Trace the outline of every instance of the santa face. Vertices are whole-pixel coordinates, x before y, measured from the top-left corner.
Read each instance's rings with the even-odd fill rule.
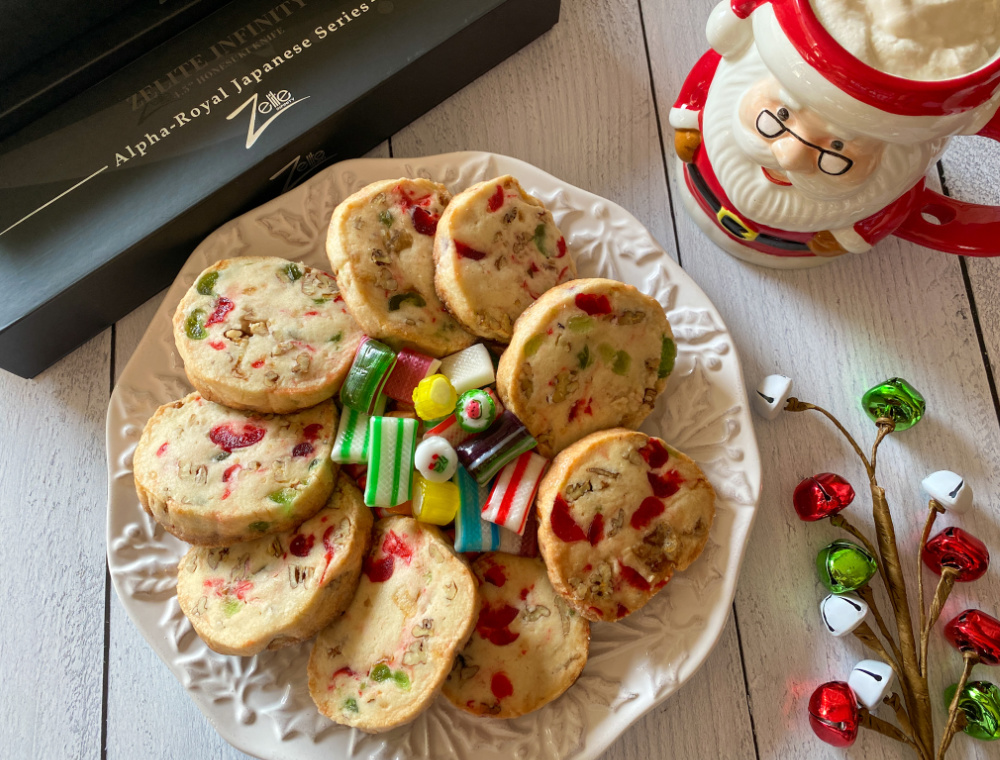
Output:
[[[770,73],[753,44],[734,61],[724,57],[711,84],[702,117],[703,141],[717,178],[736,210],[753,222],[780,230],[807,232],[843,229],[880,211],[919,182],[946,140],[910,145],[893,144],[851,132],[849,127],[833,124],[821,114],[796,102]]]
[[[806,197],[816,201],[848,198],[856,194],[876,169],[882,157],[885,143],[863,136],[849,136],[844,130],[825,121],[815,112],[796,103],[773,76],[769,76],[750,87],[738,102],[737,117],[740,128],[734,130],[734,136],[746,154],[761,165],[763,176],[778,186],[793,186]]]

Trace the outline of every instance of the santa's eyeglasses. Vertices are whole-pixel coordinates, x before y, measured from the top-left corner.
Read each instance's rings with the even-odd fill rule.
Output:
[[[818,167],[823,173],[833,176],[840,176],[847,172],[853,165],[853,161],[842,154],[832,151],[807,141],[787,127],[783,122],[789,115],[786,109],[781,108],[778,116],[766,109],[760,112],[756,121],[756,129],[764,138],[775,139],[786,132],[805,145],[819,151]]]

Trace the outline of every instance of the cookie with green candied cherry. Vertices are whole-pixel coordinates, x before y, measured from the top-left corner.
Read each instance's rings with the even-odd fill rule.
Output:
[[[226,546],[264,535],[288,531],[314,515],[326,502],[333,487],[337,467],[329,460],[338,424],[338,411],[331,400],[285,416],[230,409],[193,393],[182,399],[160,407],[146,424],[133,456],[134,479],[138,496],[145,510],[176,538],[200,546]]]
[[[497,373],[497,390],[505,406],[517,416],[537,440],[539,453],[549,458],[591,432],[618,426],[637,428],[648,415],[665,386],[677,352],[671,329],[660,303],[630,285],[607,279],[578,279],[550,289],[524,311],[516,323],[510,345],[501,357]]]
[[[618,428],[592,433],[559,453],[540,483],[536,501],[539,547],[553,587],[574,609],[591,621],[615,621],[639,609],[669,582],[675,571],[684,571],[703,552],[715,515],[715,491],[695,462],[659,439],[641,432]]]
[[[203,271],[179,303],[173,318],[174,340],[191,384],[206,398],[233,408],[270,413],[288,413],[317,404],[338,393],[362,337],[361,330],[347,309],[334,278],[324,271],[276,257],[242,257],[218,261]]]
[[[538,709],[561,695],[576,681],[588,660],[590,624],[554,591],[542,560],[503,553],[487,553],[479,556],[471,567],[479,582],[480,609],[475,630],[466,646],[457,656],[443,690],[445,697],[458,708],[474,714],[503,719],[516,717]]]
[[[506,343],[510,341],[514,323],[526,307],[552,286],[576,278],[576,269],[563,236],[542,201],[526,193],[514,177],[506,175],[471,186],[454,197],[442,214],[434,240],[435,288],[447,308],[470,332],[484,339]]]
[[[333,212],[327,238],[327,255],[349,310],[367,334],[397,349],[407,346],[439,358],[472,345],[474,339],[445,308],[435,291],[433,249],[435,232],[441,215],[452,198],[444,186],[429,180],[403,178],[370,184],[342,201]]]
[[[308,667],[309,691],[320,712],[335,722],[376,734],[409,722],[429,706],[440,691],[455,656],[468,640],[478,611],[475,577],[438,529],[409,517],[395,516],[375,523],[372,545],[364,561],[357,592],[346,612],[318,635],[313,646]]]
[[[373,519],[353,479],[342,473],[325,507],[292,531],[223,547],[192,547],[178,564],[177,598],[181,609],[199,636],[213,650],[225,655],[251,656],[267,649],[276,649],[310,639],[345,610],[356,592],[363,557],[367,551]]]

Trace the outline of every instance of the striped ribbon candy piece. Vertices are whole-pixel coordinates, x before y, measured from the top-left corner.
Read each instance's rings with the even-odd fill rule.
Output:
[[[531,450],[520,455],[502,469],[494,484],[487,502],[483,507],[482,518],[499,525],[520,535],[524,532],[525,522],[532,505],[540,481],[549,461]]]
[[[522,536],[510,530],[500,528],[500,534],[499,551],[526,557],[537,557],[539,554],[537,540],[537,520],[534,513],[529,513]]]
[[[417,428],[417,420],[377,416],[372,416],[369,422],[368,475],[364,496],[365,503],[369,506],[388,507],[397,506],[411,499]]]
[[[338,429],[331,455],[331,460],[336,463],[347,464],[367,463],[368,456],[369,422],[372,416],[344,406],[341,416]],[[382,415],[387,403],[387,398],[383,396],[377,400],[375,415]]]
[[[382,392],[388,397],[400,402],[411,404],[413,391],[421,380],[435,372],[442,362],[432,357],[404,348],[397,353],[396,363]]]
[[[499,526],[481,519],[481,509],[489,495],[489,486],[482,487],[460,466],[453,481],[459,486],[460,498],[459,510],[455,520],[455,549],[460,552],[475,552],[494,551],[499,547],[500,537],[500,530]]]

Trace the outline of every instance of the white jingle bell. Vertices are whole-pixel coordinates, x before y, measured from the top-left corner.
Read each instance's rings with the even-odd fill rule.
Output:
[[[925,478],[921,484],[925,492],[947,510],[959,514],[967,512],[972,504],[973,496],[971,488],[959,474],[945,470],[941,470],[933,473]]]
[[[848,683],[860,703],[870,710],[875,709],[890,692],[894,679],[894,672],[890,665],[876,660],[863,660],[856,665],[849,676]]]
[[[438,436],[431,436],[424,439],[416,448],[414,454],[414,465],[418,472],[428,481],[440,483],[450,480],[457,472],[458,458],[455,449],[445,438]]]
[[[846,593],[839,595],[831,594],[824,598],[820,605],[821,617],[826,628],[833,636],[840,637],[852,632],[861,624],[867,615],[869,609],[867,603],[854,593]]]
[[[783,409],[791,393],[792,380],[785,376],[776,374],[767,376],[759,383],[752,396],[752,400],[755,411],[761,416],[769,420],[774,420]]]

